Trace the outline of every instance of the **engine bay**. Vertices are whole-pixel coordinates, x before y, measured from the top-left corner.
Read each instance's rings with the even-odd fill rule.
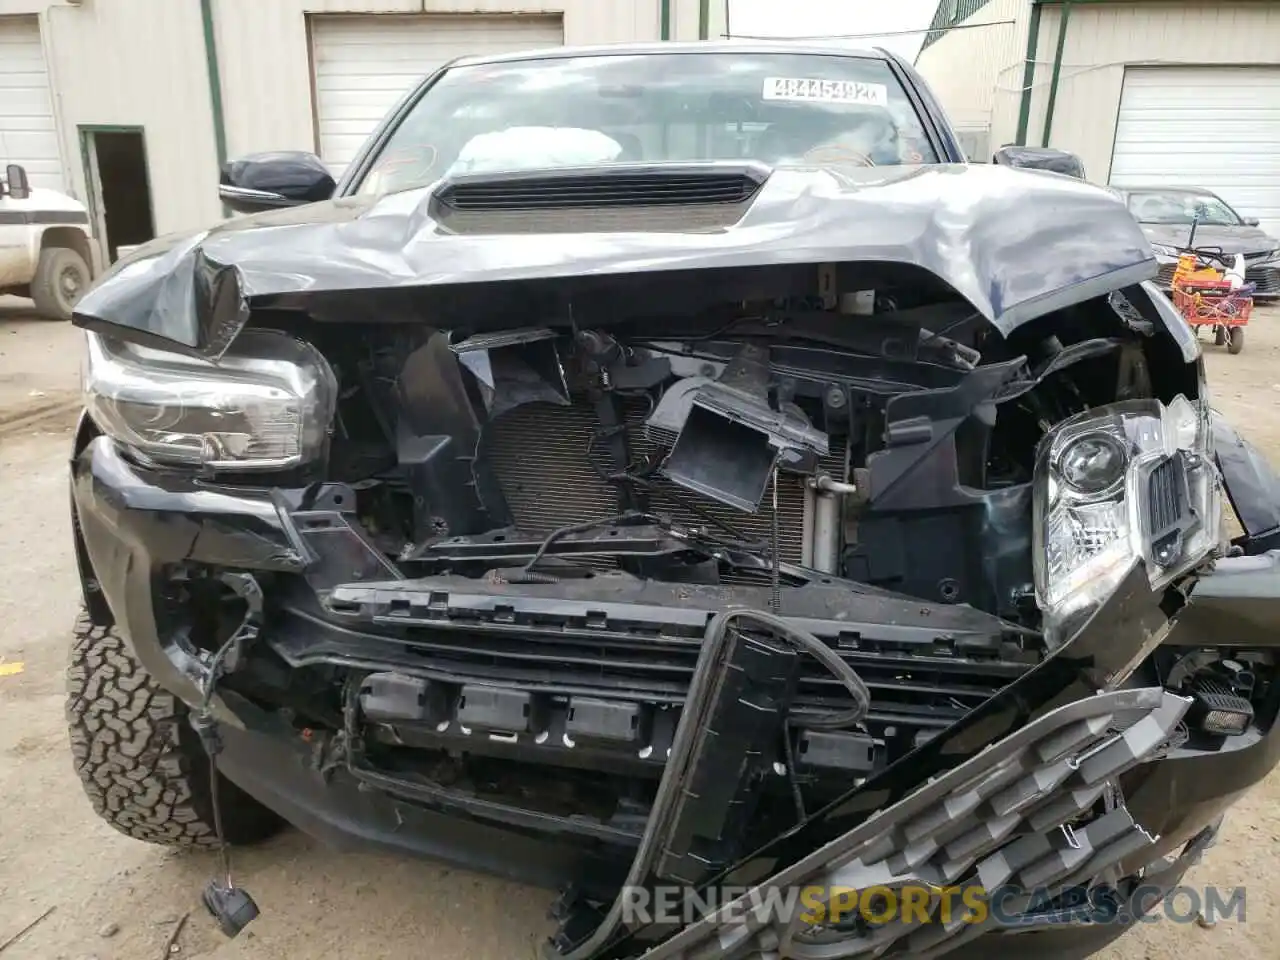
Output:
[[[349,771],[373,788],[514,818],[558,816],[559,828],[626,847],[651,808],[711,625],[727,610],[766,611],[792,625],[806,647],[743,634],[742,670],[759,670],[751,695],[784,708],[768,732],[748,733],[750,715],[727,719],[719,756],[738,756],[763,788],[758,837],[914,752],[1041,662],[1049,645],[1037,599],[1032,502],[1040,441],[1071,416],[1115,402],[1196,394],[1195,373],[1171,338],[1151,335],[1160,320],[1142,291],[1116,292],[1048,314],[1004,338],[970,306],[916,275],[862,290],[873,276],[808,267],[785,270],[783,285],[741,278],[655,283],[651,302],[687,305],[631,309],[611,277],[590,295],[533,301],[521,312],[480,286],[450,302],[433,325],[261,312],[256,321],[303,339],[325,357],[337,386],[335,415],[323,458],[299,475],[276,477],[271,499],[305,571],[273,574],[259,615],[239,581],[189,563],[172,571],[163,617],[199,649],[216,650],[239,619],[261,616],[269,655],[232,680],[259,703],[299,703],[292,724],[334,731]],[[721,862],[752,842],[742,825],[723,824]],[[215,609],[223,626],[205,636],[198,627]],[[219,478],[263,490],[264,477]]]
[[[611,569],[668,583],[771,585],[774,591],[833,576],[939,603],[968,605],[1034,627],[1029,489],[1037,443],[1053,424],[1092,406],[1186,388],[1160,382],[1147,351],[1170,346],[1149,334],[1153,322],[1122,291],[1051,314],[1005,341],[962,301],[900,287],[822,295],[823,288],[840,289],[819,267],[813,294],[733,302],[701,302],[689,310],[611,320],[566,306],[563,321],[506,327],[494,319],[442,328],[364,325],[325,350],[343,387],[326,478],[356,487],[362,521],[383,551],[411,575],[449,574],[514,582],[554,582]]]
[[[722,644],[733,683],[706,695],[713,734],[703,747],[715,787],[678,815],[690,827],[668,872],[701,877],[919,750],[1041,665],[1052,645],[1039,609],[1032,508],[1043,438],[1073,416],[1118,402],[1196,394],[1196,373],[1171,337],[1151,336],[1160,319],[1143,293],[1120,291],[1047,314],[1004,338],[964,301],[909,277],[864,290],[870,276],[808,267],[785,271],[786,285],[706,276],[707,287],[654,283],[655,311],[628,303],[611,277],[590,295],[531,302],[524,311],[480,285],[441,311],[435,322],[350,322],[340,315],[260,311],[255,326],[292,335],[323,358],[334,386],[332,426],[315,461],[289,475],[218,473],[219,489],[265,498],[297,562],[272,553],[270,575],[188,561],[164,567],[158,623],[193,658],[220,649],[247,623],[262,634],[227,687],[279,716],[313,744],[319,770],[340,769],[368,789],[526,830],[568,833],[613,851],[633,850],[658,802],[657,788],[681,749],[677,734],[711,650]]]

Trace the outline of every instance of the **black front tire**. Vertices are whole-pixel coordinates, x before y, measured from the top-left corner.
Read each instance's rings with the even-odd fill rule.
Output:
[[[1244,344],[1244,328],[1239,326],[1230,328],[1228,336],[1228,353],[1232,355],[1238,354],[1243,350]]]
[[[75,769],[96,813],[116,830],[135,839],[173,847],[214,849],[217,845],[211,802],[210,761],[189,721],[187,706],[157,685],[133,655],[117,629],[94,623],[83,610],[75,627],[68,671],[67,718]],[[278,817],[219,775],[218,792],[226,838],[232,844],[251,844],[273,834],[279,826]]]
[[[1226,344],[1227,340],[1227,331],[1225,327],[1221,326],[1216,326],[1214,329],[1214,344],[1217,346],[1222,346]]]
[[[64,247],[46,247],[41,252],[30,286],[30,294],[38,314],[51,320],[70,320],[75,305],[87,290],[92,280],[90,268],[83,258],[74,250]]]

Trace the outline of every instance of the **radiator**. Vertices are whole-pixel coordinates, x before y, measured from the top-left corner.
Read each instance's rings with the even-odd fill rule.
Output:
[[[587,459],[588,444],[599,423],[588,400],[577,397],[569,407],[529,403],[500,416],[486,428],[487,451],[515,519],[516,526],[526,533],[544,536],[557,528],[618,512],[617,489],[597,475]],[[656,489],[650,492],[652,509],[688,525],[705,525],[707,521],[672,498],[695,503],[703,510],[723,520],[748,537],[769,540],[772,530],[771,495],[767,492],[759,513],[750,514],[710,500],[655,476]],[[786,562],[799,563],[802,556],[803,478],[783,474],[778,484],[780,557]],[[628,404],[623,412],[633,459],[667,448],[660,435],[647,436],[643,421],[647,408],[641,404]],[[833,440],[830,454],[822,460],[822,468],[836,477],[844,476],[845,442]],[[598,442],[594,455],[599,464],[610,465],[607,447]]]

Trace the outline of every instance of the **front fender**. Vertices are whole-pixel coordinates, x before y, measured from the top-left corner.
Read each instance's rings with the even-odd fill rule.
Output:
[[[1245,532],[1231,541],[1240,553],[1221,559],[1196,577],[1166,643],[1172,646],[1202,647],[1210,637],[1230,646],[1274,648],[1280,644],[1275,626],[1280,620],[1280,478],[1267,460],[1217,412],[1212,416],[1215,450],[1228,497]]]
[[[0,288],[13,287],[29,284],[36,264],[31,253],[31,236],[37,232],[30,226],[19,223],[9,224],[0,223]],[[39,242],[37,236],[36,249],[38,250]]]
[[[103,593],[88,554],[77,510],[72,484],[69,484],[69,505],[71,513],[73,544],[81,586],[82,599],[87,613],[92,622],[99,625],[110,626],[114,624],[114,617]],[[82,410],[76,427],[70,461],[71,465],[94,438],[99,435],[99,431],[86,410]],[[69,471],[69,477],[74,477],[73,472]]]
[[[1243,528],[1243,533],[1232,541],[1249,556],[1280,548],[1280,478],[1267,460],[1249,441],[1245,440],[1225,418],[1215,412],[1213,416],[1213,438],[1216,456],[1229,500]]]
[[[1275,624],[1280,623],[1280,550],[1273,550],[1260,555],[1223,558],[1195,580],[1166,643],[1171,646],[1204,647],[1209,637],[1223,645],[1248,648],[1277,648],[1280,643]]]

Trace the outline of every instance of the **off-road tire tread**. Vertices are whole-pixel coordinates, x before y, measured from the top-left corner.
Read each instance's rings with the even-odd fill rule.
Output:
[[[135,658],[117,629],[94,623],[83,609],[75,625],[67,677],[67,717],[74,767],[96,813],[119,832],[142,841],[174,847],[217,848],[210,796],[209,761],[189,723],[187,706],[157,685]],[[219,778],[219,798],[228,842],[248,843],[267,836],[277,824],[272,814],[223,778]]]

